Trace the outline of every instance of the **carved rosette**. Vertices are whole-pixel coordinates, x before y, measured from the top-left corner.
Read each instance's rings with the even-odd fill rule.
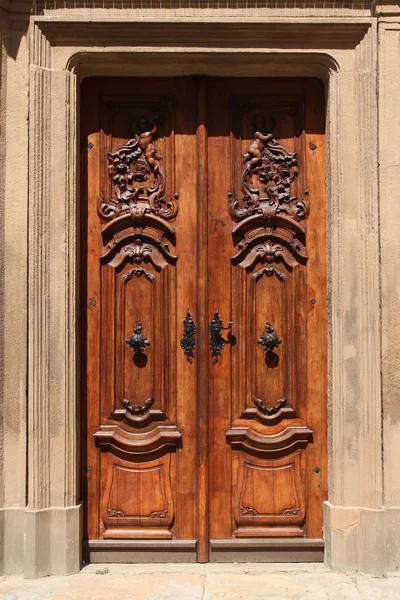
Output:
[[[228,195],[230,217],[238,223],[233,227],[232,232],[237,251],[232,258],[233,263],[248,269],[259,263],[269,265],[257,272],[257,278],[265,274],[270,277],[275,275],[280,281],[285,282],[288,274],[298,265],[306,263],[305,242],[306,229],[302,223],[308,217],[309,211],[308,191],[304,192],[304,197],[300,198],[292,195],[292,185],[298,176],[298,158],[296,153],[290,152],[276,141],[270,133],[265,133],[265,118],[258,116],[253,121],[254,132],[253,139],[243,157],[244,168],[241,178],[241,198],[237,198],[232,192]],[[284,272],[276,267],[284,264]]]

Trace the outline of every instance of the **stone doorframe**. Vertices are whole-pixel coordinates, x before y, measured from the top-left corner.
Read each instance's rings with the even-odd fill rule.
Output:
[[[377,159],[377,67],[376,20],[369,18],[250,18],[239,22],[225,18],[218,29],[215,22],[159,18],[125,19],[97,17],[86,23],[60,17],[32,17],[30,46],[29,153],[29,297],[28,424],[28,508],[25,512],[25,576],[74,573],[80,569],[81,536],[78,479],[79,448],[78,437],[78,296],[79,232],[77,208],[79,201],[79,83],[84,77],[93,75],[150,76],[203,74],[225,76],[317,76],[325,82],[327,97],[328,316],[329,324],[329,500],[324,507],[324,531],[327,563],[335,568],[364,570],[380,574],[385,571],[385,511],[382,507],[380,336],[380,312]]]

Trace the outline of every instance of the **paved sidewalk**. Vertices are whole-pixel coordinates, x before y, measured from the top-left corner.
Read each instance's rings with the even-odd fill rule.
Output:
[[[400,575],[386,578],[375,578],[364,575],[347,575],[330,571],[322,564],[258,564],[161,565],[90,565],[84,568],[80,574],[67,577],[54,576],[37,580],[25,580],[19,577],[8,577],[0,580],[0,598],[6,600],[131,600],[265,600],[354,600],[400,600]]]

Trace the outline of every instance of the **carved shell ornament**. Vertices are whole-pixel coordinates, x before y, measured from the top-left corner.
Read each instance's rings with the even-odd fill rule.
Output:
[[[246,268],[252,267],[255,263],[284,264],[287,272],[291,272],[294,267],[307,261],[305,250],[305,228],[302,223],[309,215],[308,191],[304,192],[303,199],[291,195],[292,184],[298,176],[298,158],[296,153],[288,151],[276,141],[271,133],[265,132],[265,118],[257,115],[253,121],[254,136],[243,156],[244,169],[241,178],[241,198],[237,198],[232,192],[228,195],[230,217],[238,223],[231,230],[237,245],[237,252],[232,258],[233,262]],[[280,281],[286,281],[286,274],[270,266],[267,275],[276,275]]]

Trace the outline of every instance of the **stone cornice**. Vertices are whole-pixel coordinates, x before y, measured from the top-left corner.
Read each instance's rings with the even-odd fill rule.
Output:
[[[37,17],[34,22],[51,46],[66,46],[93,47],[97,46],[132,47],[187,47],[207,48],[211,47],[240,49],[249,48],[253,49],[278,47],[315,49],[320,48],[352,48],[362,39],[371,25],[372,18],[314,19],[293,19],[287,18],[243,19],[239,22],[235,19],[210,22],[192,19],[188,22],[179,18],[159,19],[137,19],[130,21],[120,18],[93,18],[89,21],[81,17],[65,19],[55,17]]]
[[[400,4],[399,0],[378,0],[375,4],[375,14],[378,16],[397,16],[400,20]]]

